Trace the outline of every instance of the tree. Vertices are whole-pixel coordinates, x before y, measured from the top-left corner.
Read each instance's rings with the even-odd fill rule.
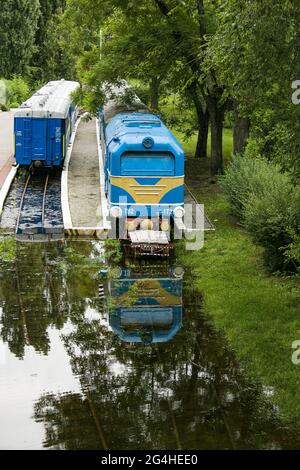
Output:
[[[37,30],[40,13],[39,0],[7,0],[1,3],[0,26],[0,75],[10,79],[14,75],[21,75],[25,73],[35,50],[35,35]]]
[[[247,129],[250,119],[251,127],[250,145],[254,152],[259,153],[270,159],[279,161],[284,168],[292,170],[294,177],[300,178],[299,150],[300,146],[299,112],[300,108],[292,103],[292,81],[300,78],[300,33],[299,20],[300,6],[298,1],[248,0],[243,2],[233,0],[224,4],[218,13],[219,26],[216,35],[210,39],[210,64],[214,66],[219,80],[225,84],[227,91],[238,104],[236,111],[238,118],[246,120],[240,129],[247,141]],[[242,138],[240,144],[236,140],[236,149],[242,149],[245,143]],[[237,133],[237,137],[241,137],[241,133]]]
[[[31,62],[33,80],[45,82],[52,80],[61,78],[70,79],[74,78],[74,61],[71,52],[65,43],[67,39],[65,37],[66,33],[62,20],[62,14],[66,5],[66,0],[40,0],[41,13],[36,34],[36,51]]]
[[[215,14],[215,10],[218,6],[218,2],[214,2],[213,7],[201,0],[174,1],[160,0],[154,0],[161,13],[170,23],[174,37],[180,45],[182,53],[187,60],[187,65],[190,69],[192,74],[192,78],[189,84],[189,88],[190,92],[193,97],[199,120],[199,125],[203,120],[203,112],[208,109],[211,125],[211,173],[214,175],[223,171],[223,125],[225,109],[228,105],[224,91],[224,87],[218,83],[213,67],[205,68],[205,61],[208,49],[207,34],[209,31],[208,24],[213,22],[210,17]],[[205,103],[205,110],[202,105],[201,96]],[[197,34],[194,32],[197,25]],[[211,28],[214,29],[215,25]]]
[[[223,169],[222,144],[222,136],[224,113],[228,102],[223,99],[223,87],[219,86],[212,70],[207,71],[204,66],[204,59],[207,53],[207,37],[216,30],[215,13],[216,6],[197,0],[176,1],[158,0],[134,2],[127,0],[107,0],[103,2],[87,0],[69,0],[66,15],[73,20],[73,29],[79,26],[85,47],[81,52],[80,71],[82,79],[100,98],[99,87],[101,83],[99,77],[106,66],[99,64],[99,26],[111,21],[116,25],[122,15],[123,19],[121,31],[114,27],[106,52],[107,56],[104,60],[110,66],[106,68],[111,79],[120,78],[122,72],[124,77],[135,73],[135,77],[142,77],[150,82],[150,91],[153,107],[157,108],[158,94],[164,81],[171,83],[170,77],[173,77],[171,89],[189,97],[193,102],[198,121],[198,135],[197,156],[206,156],[208,128],[208,119],[211,119],[212,135],[211,168],[214,175]],[[88,24],[93,33],[93,47],[89,47],[86,42]],[[78,42],[78,28],[75,36]]]

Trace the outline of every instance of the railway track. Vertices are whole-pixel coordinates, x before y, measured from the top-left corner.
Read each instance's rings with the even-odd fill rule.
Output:
[[[50,174],[30,174],[27,178],[24,186],[18,211],[18,215],[16,225],[16,235],[18,239],[28,239],[58,238],[63,235],[63,222],[60,199],[60,175]]]

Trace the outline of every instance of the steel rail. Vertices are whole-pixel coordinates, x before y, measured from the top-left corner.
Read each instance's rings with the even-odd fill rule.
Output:
[[[42,218],[41,216],[42,227],[44,227],[45,217],[45,210],[46,196],[48,187],[49,179],[49,174],[47,174],[45,182],[43,195],[42,212]]]
[[[16,226],[16,234],[18,234],[18,230],[19,228],[21,215],[24,203],[25,196],[30,180],[32,175],[30,174],[29,174],[26,181],[22,194],[21,198],[21,202],[20,203],[18,216]]]

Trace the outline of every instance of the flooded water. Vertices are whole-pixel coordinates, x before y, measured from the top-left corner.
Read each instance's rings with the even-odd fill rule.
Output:
[[[193,289],[193,277],[175,262],[171,265],[154,263],[131,266],[115,266],[107,273],[105,269],[99,274],[103,258],[103,244],[95,243],[59,243],[55,245],[16,245],[9,260],[0,262],[0,449],[188,449],[261,449],[300,448],[297,433],[280,422],[262,387],[250,381],[245,372],[241,371],[235,357],[220,332],[215,329],[203,311],[201,294]]]

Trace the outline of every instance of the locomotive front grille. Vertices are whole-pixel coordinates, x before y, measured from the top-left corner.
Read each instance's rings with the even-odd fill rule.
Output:
[[[142,185],[144,186],[136,185],[130,185],[130,186],[133,190],[135,195],[138,196],[153,196],[151,195],[157,196],[161,195],[167,186],[165,185]]]

